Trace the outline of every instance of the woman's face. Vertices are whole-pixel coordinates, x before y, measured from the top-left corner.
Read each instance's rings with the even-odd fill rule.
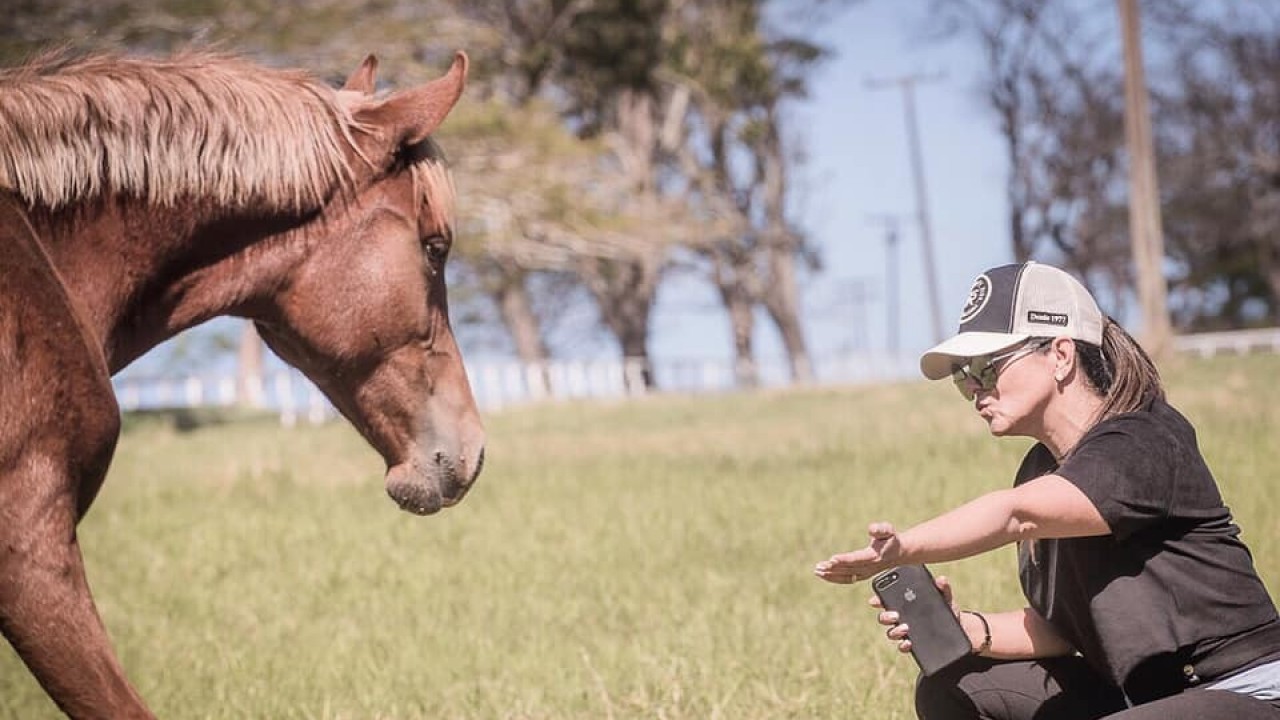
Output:
[[[982,387],[972,380],[967,381],[967,387],[974,395],[974,407],[988,425],[991,433],[996,436],[1024,436],[1039,437],[1047,404],[1053,397],[1057,384],[1054,374],[1057,363],[1054,346],[1031,340],[1025,348],[1026,352],[1018,352],[995,364],[996,379],[993,387]]]

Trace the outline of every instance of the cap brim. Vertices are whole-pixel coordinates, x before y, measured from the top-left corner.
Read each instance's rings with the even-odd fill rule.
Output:
[[[965,332],[954,336],[925,352],[920,359],[920,367],[923,374],[930,380],[941,379],[950,375],[954,365],[963,363],[974,357],[994,354],[1026,341],[1032,335],[986,332]]]

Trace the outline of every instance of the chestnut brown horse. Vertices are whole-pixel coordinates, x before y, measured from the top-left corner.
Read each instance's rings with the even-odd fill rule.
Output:
[[[162,340],[217,315],[252,318],[269,346],[312,379],[387,462],[386,490],[402,509],[428,515],[458,502],[479,474],[485,435],[447,317],[444,265],[454,236],[454,189],[432,134],[452,109],[464,87],[468,59],[460,52],[444,77],[387,95],[374,93],[376,62],[371,55],[338,90],[293,71],[270,70],[231,56],[193,53],[164,59],[50,56],[0,73],[0,629],[60,709],[78,719],[151,717],[114,655],[87,585],[76,529],[104,479],[119,433],[121,417],[108,378]]]

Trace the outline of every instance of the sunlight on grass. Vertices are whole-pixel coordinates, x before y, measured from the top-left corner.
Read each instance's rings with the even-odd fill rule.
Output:
[[[1029,440],[994,441],[949,384],[910,383],[878,388],[826,389],[703,398],[658,397],[627,404],[573,404],[512,410],[488,418],[489,460],[477,486],[461,506],[424,520],[399,512],[382,491],[382,461],[344,424],[286,430],[265,419],[209,426],[185,434],[158,423],[138,423],[122,439],[108,484],[80,530],[98,603],[130,675],[161,718],[909,718],[914,665],[887,645],[866,604],[869,589],[828,586],[809,575],[814,561],[863,544],[866,523],[883,518],[907,526],[985,491],[1006,486]],[[1280,428],[1280,356],[1174,362],[1167,370],[1172,399],[1191,419],[1270,588],[1280,577],[1274,472]],[[1011,550],[935,568],[952,577],[962,604],[997,609],[1020,605]],[[58,717],[7,645],[0,652],[0,717]]]

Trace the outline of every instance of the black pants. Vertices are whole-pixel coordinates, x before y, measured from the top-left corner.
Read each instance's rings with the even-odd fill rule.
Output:
[[[1280,720],[1280,707],[1234,692],[1196,688],[1133,708],[1127,708],[1122,692],[1097,674],[1078,656],[1034,661],[997,661],[973,658],[930,678],[921,677],[916,688],[916,711],[920,720],[1095,720],[1101,718],[1122,720]]]

